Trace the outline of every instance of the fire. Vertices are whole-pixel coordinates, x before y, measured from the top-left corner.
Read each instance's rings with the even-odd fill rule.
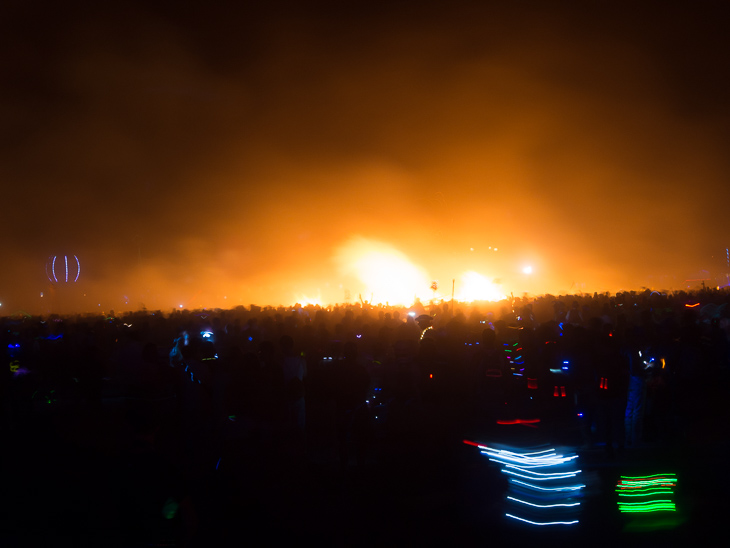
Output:
[[[311,296],[303,294],[297,294],[295,297],[295,302],[303,306],[307,306],[311,305],[318,306],[323,306],[323,302],[322,297],[319,291],[316,296]]]
[[[374,304],[411,305],[416,298],[424,302],[449,298],[432,288],[433,280],[425,269],[411,261],[405,254],[388,244],[359,237],[355,237],[339,248],[336,257],[342,275],[354,277],[357,281],[360,288],[353,293],[360,294],[363,301],[370,301]],[[468,271],[463,273],[456,285],[457,291],[455,297],[459,302],[486,301],[500,301],[506,299],[499,285],[475,271]]]
[[[344,275],[354,275],[364,287],[361,294],[363,300],[381,304],[400,305],[411,305],[415,298],[426,299],[430,298],[430,279],[424,270],[410,261],[407,256],[390,245],[362,238],[353,238],[338,251],[337,260]]]
[[[461,283],[457,297],[457,300],[462,302],[483,301],[500,301],[507,298],[502,292],[499,286],[482,275],[473,271],[467,271],[461,277]]]

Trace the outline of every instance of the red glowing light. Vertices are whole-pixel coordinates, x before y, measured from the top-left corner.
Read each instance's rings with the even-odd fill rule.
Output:
[[[472,441],[464,439],[463,442],[465,444],[471,445],[477,447],[487,447],[485,446]]]
[[[536,428],[535,424],[540,422],[540,419],[514,419],[512,420],[497,420],[496,423],[502,425],[507,425],[522,424],[529,427]]]

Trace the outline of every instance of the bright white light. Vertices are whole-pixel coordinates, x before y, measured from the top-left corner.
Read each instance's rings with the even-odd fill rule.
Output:
[[[525,266],[522,271],[523,271],[524,274],[531,274],[533,271],[532,267],[528,265],[529,266]]]

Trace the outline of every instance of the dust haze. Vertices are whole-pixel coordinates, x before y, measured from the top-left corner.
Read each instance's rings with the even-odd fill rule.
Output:
[[[457,3],[446,13],[429,4],[353,3],[274,3],[261,7],[238,6],[200,14],[149,3],[130,4],[123,12],[81,3],[51,8],[16,1],[4,9],[0,114],[5,130],[0,149],[0,169],[4,198],[0,299],[3,313],[49,311],[48,291],[69,293],[68,307],[83,310],[291,304],[304,301],[343,302],[367,291],[361,277],[342,263],[342,249],[357,240],[392,249],[445,291],[468,270],[498,282],[504,293],[554,293],[683,288],[690,280],[707,279],[713,285],[727,275],[725,212],[728,201],[728,82],[720,61],[730,48],[713,9],[689,13],[664,7],[660,13],[593,2],[576,9],[565,4],[527,8]],[[50,288],[43,266],[52,255],[78,255],[83,270],[77,286]],[[428,285],[412,294],[430,293]]]

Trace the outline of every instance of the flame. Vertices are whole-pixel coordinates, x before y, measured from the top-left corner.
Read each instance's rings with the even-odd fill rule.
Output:
[[[318,292],[316,296],[311,296],[300,294],[295,295],[295,302],[305,307],[310,305],[319,306],[323,306],[323,300],[320,292]]]
[[[503,300],[507,298],[502,292],[499,286],[482,275],[474,271],[467,271],[461,277],[461,283],[457,297],[457,300],[462,302],[485,301],[491,301],[495,302]]]
[[[359,237],[355,237],[340,248],[336,258],[343,275],[354,275],[363,286],[362,299],[366,301],[372,301],[373,304],[410,305],[414,302],[415,298],[426,299],[430,298],[430,279],[424,269],[411,262],[406,255],[388,244]]]

